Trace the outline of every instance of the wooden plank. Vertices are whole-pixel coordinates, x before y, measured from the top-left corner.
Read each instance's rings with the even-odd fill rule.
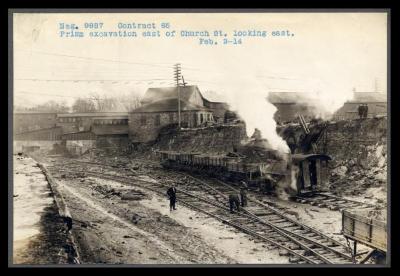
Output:
[[[321,178],[322,175],[321,170],[321,160],[319,159],[317,160],[316,161],[316,166],[317,182],[317,187],[321,187],[322,183]]]
[[[386,252],[387,244],[387,231],[386,224],[383,222],[361,216],[361,215],[351,213],[347,211],[343,211],[342,224],[342,230],[344,235],[349,238],[363,243],[369,246]]]
[[[304,189],[310,188],[311,184],[310,181],[309,166],[309,162],[306,160],[302,162],[303,172],[304,185]]]

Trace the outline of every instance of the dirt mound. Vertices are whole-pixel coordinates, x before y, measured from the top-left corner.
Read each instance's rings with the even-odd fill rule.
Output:
[[[224,154],[235,151],[247,137],[244,124],[236,124],[234,125],[218,125],[195,129],[184,129],[179,131],[174,127],[163,130],[155,143],[147,146],[154,150],[163,150],[189,152],[198,152],[214,154]]]
[[[330,189],[334,192],[345,195],[367,195],[371,189],[376,192],[369,195],[370,197],[378,200],[378,202],[386,201],[387,169],[387,145],[386,141],[387,130],[386,132],[387,123],[385,118],[374,118],[374,119],[343,121],[330,125],[327,141],[327,147],[329,152],[333,157],[333,161],[330,165],[331,170],[330,183]]]
[[[331,186],[330,184],[331,189],[344,194],[349,194],[356,195],[364,192],[369,188],[383,187],[386,192],[387,176],[387,145],[378,142],[375,145],[367,146],[360,145],[358,154],[354,156],[352,155],[345,159],[340,161],[337,160],[332,168],[330,180]]]

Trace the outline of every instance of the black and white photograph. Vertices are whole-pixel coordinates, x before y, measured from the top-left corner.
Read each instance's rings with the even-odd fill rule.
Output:
[[[65,266],[70,267],[125,266],[194,266],[337,267],[390,267],[390,112],[390,48],[390,10],[226,10],[166,10],[22,10],[14,9],[9,11],[11,49],[9,79],[10,128],[9,179],[9,267]]]

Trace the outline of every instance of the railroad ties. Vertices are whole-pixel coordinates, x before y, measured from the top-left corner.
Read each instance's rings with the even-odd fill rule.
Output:
[[[345,209],[354,208],[359,208],[363,209],[370,208],[375,208],[376,206],[374,205],[358,201],[348,199],[341,197],[336,196],[332,194],[326,193],[316,193],[311,197],[305,197],[297,196],[296,201],[303,204],[310,204],[310,205],[322,208],[327,208],[331,210],[337,211],[341,211]]]
[[[262,240],[266,237],[278,243],[272,243],[278,247],[285,249],[290,253],[298,253],[293,256],[298,257],[300,262],[305,261],[309,263],[342,263],[340,264],[352,263],[352,259],[347,246],[341,243],[317,230],[300,223],[293,219],[276,208],[267,205],[248,196],[248,207],[244,208],[240,213],[235,213],[234,219],[229,221],[237,223],[247,228],[252,235]],[[203,188],[203,192],[208,189],[207,194],[218,193],[222,196],[215,201],[222,205],[228,202],[227,194],[233,191],[240,192],[229,185],[219,180],[215,179],[211,180],[207,178],[201,179],[184,173],[188,177],[198,182]],[[309,257],[308,260],[299,256]],[[218,199],[222,198],[222,202]]]
[[[352,264],[352,258],[347,246],[326,235],[319,231],[301,223],[293,219],[279,209],[263,203],[252,198],[248,197],[248,207],[242,208],[240,212],[231,213],[228,204],[228,193],[236,190],[228,184],[215,179],[195,177],[186,173],[164,171],[165,179],[174,182],[178,193],[177,201],[189,208],[205,214],[237,229],[251,236],[255,242],[264,242],[271,248],[279,248],[280,254],[289,256],[289,261],[294,263],[323,264]],[[89,162],[90,168],[83,168],[78,163],[86,163],[77,161],[70,164],[63,164],[63,170],[67,173],[83,173],[90,176],[115,181],[144,188],[165,196],[167,185],[158,181],[151,181],[139,176],[123,176],[124,174],[115,170],[107,170],[103,168],[110,165]]]

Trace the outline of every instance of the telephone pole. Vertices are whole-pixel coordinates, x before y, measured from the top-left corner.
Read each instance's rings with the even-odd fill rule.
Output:
[[[180,82],[179,82],[181,78],[181,65],[182,64],[178,63],[174,65],[174,77],[176,82],[178,98],[178,124],[179,130],[181,127],[181,123],[180,100]]]

